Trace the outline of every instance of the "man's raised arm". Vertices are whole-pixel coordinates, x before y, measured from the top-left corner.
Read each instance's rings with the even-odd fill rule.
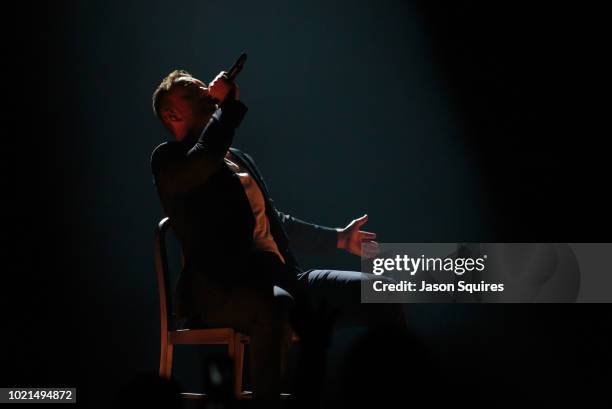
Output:
[[[222,166],[223,159],[232,142],[235,130],[239,125],[247,111],[247,107],[238,100],[231,99],[223,102],[211,118],[199,137],[194,147],[184,155],[174,155],[168,144],[162,144],[155,149],[151,158],[151,164],[156,183],[161,190],[168,193],[177,193],[187,191],[203,183]]]

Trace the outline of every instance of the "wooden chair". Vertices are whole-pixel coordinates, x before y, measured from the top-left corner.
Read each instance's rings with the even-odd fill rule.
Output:
[[[172,290],[169,276],[168,259],[166,245],[166,237],[167,231],[170,226],[169,218],[166,217],[160,221],[156,227],[154,237],[154,247],[155,267],[159,289],[160,304],[161,338],[160,368],[159,372],[161,377],[170,379],[172,372],[174,345],[189,345],[218,344],[227,345],[229,355],[233,362],[233,370],[234,376],[233,387],[235,395],[238,399],[250,398],[250,393],[242,390],[244,354],[245,345],[250,342],[250,338],[246,335],[238,332],[231,328],[174,329],[171,324],[173,320],[169,301]],[[194,399],[204,397],[200,394],[182,393],[183,397]],[[299,341],[298,337],[293,333],[292,341]],[[281,397],[289,397],[285,393]]]
[[[242,391],[242,383],[244,352],[244,345],[249,342],[249,337],[230,328],[179,329],[172,328],[172,317],[170,309],[169,298],[172,293],[171,284],[169,278],[168,260],[166,246],[166,233],[170,226],[169,219],[166,217],[159,222],[155,229],[154,244],[155,267],[159,289],[160,306],[161,340],[160,367],[159,371],[160,377],[170,379],[172,372],[174,345],[189,345],[218,344],[227,345],[229,355],[233,362],[234,378],[233,385],[234,393],[238,399],[249,397],[250,393]],[[199,397],[198,394],[184,393],[184,397],[190,398]]]

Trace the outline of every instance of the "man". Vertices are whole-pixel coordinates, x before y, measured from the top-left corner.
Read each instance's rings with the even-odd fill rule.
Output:
[[[230,326],[251,336],[251,361],[253,396],[258,400],[278,399],[281,372],[291,329],[304,329],[311,320],[289,322],[296,304],[312,306],[321,305],[342,324],[357,323],[365,324],[386,323],[400,326],[404,325],[402,312],[398,305],[366,305],[360,303],[360,282],[374,277],[358,272],[323,270],[301,271],[290,247],[312,252],[339,248],[361,256],[363,241],[369,257],[377,250],[376,235],[359,229],[367,220],[367,215],[352,221],[345,228],[331,228],[305,222],[277,210],[262,177],[251,156],[231,147],[235,131],[248,109],[239,99],[239,88],[221,72],[208,86],[185,71],[175,70],[166,77],[153,94],[153,110],[177,141],[160,144],[153,152],[151,162],[155,182],[162,205],[180,242],[186,263],[177,285],[177,317],[189,319],[191,324]]]

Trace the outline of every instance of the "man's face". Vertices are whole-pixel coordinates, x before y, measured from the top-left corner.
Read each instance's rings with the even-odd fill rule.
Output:
[[[171,92],[168,96],[169,107],[175,112],[165,120],[177,121],[176,125],[180,126],[187,132],[205,125],[216,108],[214,101],[210,98],[206,85],[201,81],[192,77],[180,77],[175,82]]]

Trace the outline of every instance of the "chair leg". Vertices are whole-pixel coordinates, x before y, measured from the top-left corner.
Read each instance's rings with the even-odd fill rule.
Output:
[[[232,344],[229,349],[233,351],[229,353],[233,360],[234,380],[234,392],[237,399],[241,399],[243,391],[242,388],[243,372],[244,350],[244,345],[241,341],[241,336],[237,332],[234,336]]]
[[[173,344],[168,344],[166,345],[162,345],[162,348],[160,360],[160,377],[167,379],[171,379],[173,360]]]
[[[168,348],[167,338],[162,334],[160,345],[160,357],[159,372],[159,376],[163,378],[166,378],[166,368],[167,346]]]

